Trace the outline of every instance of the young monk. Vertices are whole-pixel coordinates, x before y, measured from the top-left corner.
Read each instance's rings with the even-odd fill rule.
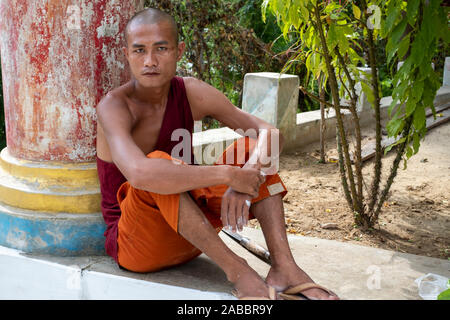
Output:
[[[132,72],[132,80],[109,92],[98,104],[97,162],[102,196],[102,212],[107,225],[105,249],[121,267],[134,272],[150,272],[185,263],[203,253],[210,257],[225,273],[229,281],[234,283],[236,297],[284,298],[337,299],[336,295],[315,283],[294,261],[286,236],[282,198],[288,193],[272,164],[264,165],[261,160],[263,150],[269,150],[272,134],[279,135],[280,146],[274,154],[269,154],[274,160],[282,148],[283,139],[276,128],[236,107],[220,92],[208,84],[191,77],[182,78],[175,76],[177,63],[181,58],[186,44],[179,42],[176,23],[172,17],[156,9],[146,9],[135,15],[128,23],[125,34],[127,46],[123,48]],[[197,165],[194,161],[191,139],[188,150],[182,150],[183,155],[171,155],[179,141],[172,141],[172,133],[177,129],[184,129],[192,139],[193,120],[200,120],[206,116],[211,116],[231,128],[246,131],[253,128],[256,133],[254,137],[244,137],[230,146],[214,165]],[[272,265],[265,281],[244,260],[229,249],[217,234],[223,226],[239,231],[253,217],[260,222],[271,257]]]

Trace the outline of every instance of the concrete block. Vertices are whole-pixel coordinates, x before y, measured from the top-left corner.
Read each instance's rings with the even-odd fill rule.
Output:
[[[399,63],[398,61],[397,67],[397,71],[399,70],[404,63],[404,61],[400,61]],[[431,65],[433,70],[435,70],[435,65],[432,61]]]
[[[296,139],[296,117],[298,102],[299,80],[298,76],[285,74],[263,72],[261,73],[250,73],[245,75],[244,82],[242,110],[252,114],[278,128],[284,137],[285,141],[284,149],[289,149]]]
[[[202,122],[201,120],[199,121],[194,121],[194,132],[201,132],[202,130]]]
[[[358,99],[356,105],[357,112],[363,112],[367,111],[372,110],[371,104],[369,102],[366,95],[362,90],[362,86],[360,81],[356,81],[355,85],[355,89],[357,96],[358,94]],[[367,82],[367,80],[371,73],[371,68],[361,67],[356,68],[360,71],[358,78],[361,78],[363,81]],[[342,98],[341,99],[341,105],[348,105],[348,104],[347,100],[350,98],[345,90],[346,97]],[[349,90],[350,90],[348,83],[346,85]],[[354,75],[353,78],[355,78]],[[339,87],[340,89],[340,84]]]
[[[243,136],[228,127],[222,127],[224,128],[212,129],[193,133],[193,148],[195,160],[197,164],[204,165],[211,165],[215,162],[218,157],[222,155],[223,151],[231,144],[236,140]]]
[[[362,90],[362,86],[360,81],[355,84],[355,89],[357,93],[359,96],[357,103],[357,112],[362,112],[370,110],[372,110],[372,107],[366,95]],[[371,74],[371,68],[366,68],[360,67],[359,70],[361,72],[360,77],[363,81],[367,81]]]
[[[450,86],[450,57],[446,57],[445,60],[443,76],[443,86]]]

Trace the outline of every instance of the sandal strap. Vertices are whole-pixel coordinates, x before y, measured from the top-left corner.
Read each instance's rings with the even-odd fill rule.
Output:
[[[287,289],[282,293],[287,294],[294,294],[301,293],[306,290],[314,288],[322,289],[323,290],[329,294],[332,295],[337,295],[333,293],[333,292],[326,288],[322,286],[315,283],[309,282],[311,283],[306,283],[298,285],[295,286]]]

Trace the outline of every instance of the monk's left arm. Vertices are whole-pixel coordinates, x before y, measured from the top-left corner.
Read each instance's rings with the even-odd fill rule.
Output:
[[[265,121],[257,117],[234,106],[224,94],[210,85],[197,79],[188,77],[184,79],[187,94],[190,105],[193,112],[194,120],[200,120],[207,116],[211,116],[233,130],[251,137],[257,140],[257,146],[252,153],[250,159],[246,162],[245,167],[254,167],[262,170],[267,174],[272,174],[277,173],[279,156],[283,147],[284,138],[276,127]]]

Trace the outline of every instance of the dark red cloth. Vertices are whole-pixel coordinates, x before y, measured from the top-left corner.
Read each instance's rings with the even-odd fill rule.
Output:
[[[171,154],[173,147],[180,143],[182,138],[178,137],[176,141],[171,141],[171,136],[173,131],[179,128],[184,128],[189,132],[190,136],[191,159],[189,164],[194,164],[194,157],[192,145],[192,133],[194,123],[189,103],[186,94],[183,78],[179,77],[174,77],[171,81],[171,85],[168,100],[159,135],[154,150],[160,150]],[[117,255],[118,249],[117,241],[118,231],[118,223],[121,213],[117,198],[117,192],[119,188],[126,180],[114,163],[110,163],[102,160],[97,157],[97,167],[102,198],[101,203],[102,214],[107,227],[104,236],[106,237],[105,244],[106,253],[118,261]],[[176,153],[172,156],[183,160],[183,152]]]

